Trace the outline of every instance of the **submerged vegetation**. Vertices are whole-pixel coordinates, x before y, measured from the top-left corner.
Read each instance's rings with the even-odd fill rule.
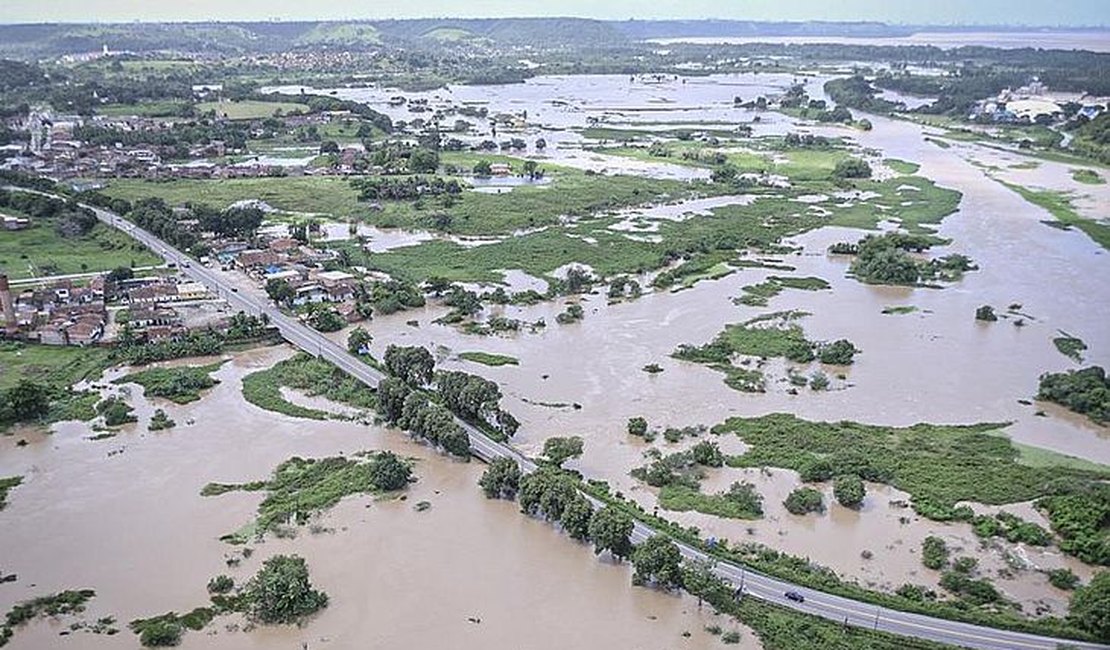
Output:
[[[209,582],[210,605],[198,607],[182,615],[172,612],[148,618],[132,620],[129,626],[144,647],[168,647],[178,645],[186,630],[201,631],[218,616],[234,613],[243,613],[251,623],[298,625],[328,605],[328,595],[312,587],[306,561],[298,555],[276,555],[264,561],[260,569],[244,586],[233,593],[234,583],[228,576],[219,576]]]
[[[329,363],[304,353],[298,353],[295,357],[277,363],[271,368],[248,375],[243,378],[242,387],[244,399],[254,405],[267,410],[295,417],[319,420],[328,419],[335,416],[327,412],[297,405],[285,399],[280,392],[282,387],[303,391],[311,396],[319,396],[360,409],[374,409],[377,403],[374,391]]]
[[[749,367],[750,359],[742,359],[739,366],[733,362],[736,357],[761,359],[782,358],[801,365],[816,361],[832,365],[850,365],[859,351],[849,340],[841,339],[831,342],[815,342],[807,339],[801,327],[791,322],[805,314],[801,312],[776,312],[756,317],[742,323],[728,325],[714,340],[702,346],[680,345],[672,355],[674,358],[704,364],[725,374],[725,382],[729,387],[746,392],[762,392],[765,388],[764,374],[760,370]],[[815,391],[828,388],[828,375],[814,373]],[[800,377],[802,386],[810,382],[804,376],[794,375]]]
[[[17,603],[7,612],[3,624],[0,628],[0,646],[6,645],[13,635],[15,630],[21,626],[37,618],[45,616],[56,617],[78,614],[84,611],[86,603],[95,596],[95,591],[88,589],[80,590],[66,590],[52,595],[39,597]]]
[[[181,366],[162,368],[152,368],[124,376],[113,383],[135,383],[144,387],[145,395],[165,398],[178,404],[184,404],[201,399],[201,392],[215,386],[218,382],[209,375],[221,366],[222,362],[202,366]]]
[[[412,464],[389,452],[363,452],[352,458],[334,457],[319,459],[292,458],[278,466],[269,480],[240,484],[226,484],[210,483],[200,492],[204,496],[215,496],[232,491],[265,491],[266,495],[258,509],[258,515],[253,523],[236,532],[222,538],[232,543],[244,543],[253,538],[258,538],[282,525],[290,524],[303,525],[313,516],[329,509],[345,497],[356,494],[379,494],[404,489],[412,479]]]
[[[1037,398],[1059,404],[1075,412],[1086,415],[1093,421],[1104,424],[1110,423],[1110,380],[1101,366],[1091,366],[1086,368],[1060,373],[1047,373],[1041,376]]]
[[[750,447],[743,455],[729,457],[726,462],[733,467],[779,467],[798,471],[804,481],[826,481],[838,476],[854,475],[863,480],[888,484],[911,494],[914,511],[931,519],[972,521],[974,514],[969,507],[956,505],[965,501],[1001,505],[1074,492],[1101,479],[1110,478],[1110,471],[1083,470],[1062,466],[1030,466],[1019,463],[1020,452],[1006,437],[994,434],[1003,424],[960,426],[920,424],[905,428],[866,425],[850,422],[827,423],[806,421],[783,413],[754,418],[731,418],[714,429],[718,434],[735,433]]]

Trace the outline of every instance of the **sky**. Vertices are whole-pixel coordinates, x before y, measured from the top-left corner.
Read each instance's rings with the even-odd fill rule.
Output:
[[[574,16],[604,19],[719,18],[751,20],[782,20],[873,21],[908,24],[997,24],[1049,26],[1110,26],[1110,0],[521,0],[348,0],[344,1],[322,0],[153,0],[0,0],[0,23],[47,22],[91,22],[244,20],[323,20],[440,17]]]

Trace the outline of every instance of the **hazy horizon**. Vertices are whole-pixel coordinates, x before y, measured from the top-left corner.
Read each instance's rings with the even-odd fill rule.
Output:
[[[509,18],[576,17],[609,20],[696,20],[703,19],[769,21],[881,22],[896,25],[991,27],[1070,28],[1084,27],[1105,28],[1110,24],[1110,3],[1093,0],[1059,0],[1051,4],[1018,0],[981,0],[975,4],[956,0],[937,0],[927,3],[893,3],[870,0],[845,0],[834,5],[820,0],[796,0],[787,4],[777,0],[750,0],[742,3],[717,0],[658,0],[649,6],[635,0],[615,0],[602,4],[587,0],[551,0],[547,2],[496,0],[475,0],[463,3],[452,0],[414,0],[401,6],[376,2],[361,6],[356,3],[306,3],[287,0],[241,0],[235,4],[214,0],[195,0],[189,3],[154,3],[131,0],[94,0],[47,2],[40,0],[6,0],[2,24],[57,22],[76,23],[164,22],[332,21],[428,18]]]

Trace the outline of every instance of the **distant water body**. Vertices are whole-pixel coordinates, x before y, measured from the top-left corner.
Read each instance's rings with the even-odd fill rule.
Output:
[[[787,36],[699,37],[688,37],[653,39],[649,42],[664,44],[684,43],[707,44],[743,44],[756,43],[811,44],[888,45],[930,45],[945,49],[951,49],[964,46],[978,46],[1011,49],[1029,47],[1064,50],[1085,50],[1097,52],[1110,52],[1110,30],[1074,32],[1063,31],[1005,32],[922,32],[902,37]]]

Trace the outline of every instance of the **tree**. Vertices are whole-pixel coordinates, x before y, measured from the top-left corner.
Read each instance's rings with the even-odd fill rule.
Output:
[[[267,281],[265,288],[267,294],[274,303],[281,305],[288,305],[294,298],[295,292],[291,286],[286,280],[278,278],[274,278]]]
[[[21,422],[31,421],[45,415],[49,409],[50,399],[50,393],[48,387],[23,378],[16,386],[4,392],[0,397],[0,419],[6,419],[10,421]]]
[[[392,423],[397,423],[401,416],[404,403],[411,390],[399,377],[386,377],[378,384],[377,391],[378,410],[386,421]]]
[[[389,491],[399,490],[407,486],[411,479],[412,470],[409,464],[404,462],[393,452],[385,451],[377,455],[373,460],[370,475],[372,483],[380,490]]]
[[[560,521],[563,528],[571,538],[581,541],[587,541],[589,537],[589,526],[594,513],[593,507],[585,497],[578,493],[564,508]]]
[[[1077,589],[1070,602],[1068,617],[1079,627],[1094,635],[1098,640],[1105,642],[1110,641],[1110,571],[1102,571],[1094,576],[1088,585]]]
[[[326,140],[321,143],[319,151],[320,155],[329,154],[335,154],[339,153],[340,149],[337,143],[333,140]]]
[[[537,165],[536,161],[532,160],[526,160],[523,164],[523,171],[525,175],[534,180],[537,176]]]
[[[440,446],[447,452],[453,455],[463,458],[468,458],[471,452],[470,441],[468,434],[452,419],[450,426],[440,432],[438,438]]]
[[[475,176],[479,178],[486,178],[490,177],[492,173],[491,164],[485,160],[481,160],[475,164],[472,171]]]
[[[572,436],[570,437],[553,437],[545,440],[544,447],[544,456],[557,466],[561,466],[567,459],[579,457],[582,453],[584,445],[582,438],[578,436]]]
[[[796,515],[804,515],[813,512],[820,512],[824,510],[824,505],[822,493],[814,488],[806,487],[802,487],[792,491],[784,501],[784,505],[789,512]]]
[[[632,579],[634,584],[645,584],[649,582],[668,590],[683,587],[682,557],[678,548],[669,538],[657,533],[633,549],[632,560],[635,571]]]
[[[715,442],[705,440],[696,444],[692,449],[694,462],[700,465],[711,467],[721,467],[724,461],[724,457],[718,446]]]
[[[841,160],[836,164],[832,173],[833,179],[849,179],[870,178],[872,174],[871,166],[865,161],[858,158],[850,157]]]
[[[307,321],[310,326],[321,332],[335,332],[341,330],[344,326],[345,322],[343,318],[333,307],[317,304],[316,303],[309,312]]]
[[[268,624],[289,624],[296,623],[327,605],[328,598],[325,593],[313,589],[309,579],[308,569],[304,559],[294,555],[277,555],[265,561],[261,569],[244,587],[243,594],[248,609],[247,613],[251,619]]]
[[[723,586],[722,582],[715,574],[716,562],[711,559],[692,559],[687,562],[687,567],[683,579],[684,586],[690,594],[695,596],[698,600],[698,607],[701,608],[704,599],[708,596],[712,596],[713,591]]]
[[[633,520],[624,513],[611,506],[606,506],[594,514],[589,525],[589,537],[593,540],[596,554],[608,551],[619,561],[630,556],[632,549],[630,537],[634,527]]]
[[[938,537],[929,535],[923,540],[922,547],[922,564],[927,568],[935,570],[940,570],[948,565],[950,552],[944,540]]]
[[[505,457],[498,457],[493,460],[483,474],[478,483],[487,498],[496,498],[513,499],[519,488],[521,476],[520,468],[515,460]]]
[[[352,354],[359,355],[368,354],[369,347],[372,342],[372,335],[365,329],[361,327],[357,327],[348,335],[347,344],[348,351]]]
[[[648,424],[645,418],[637,416],[629,419],[627,428],[630,435],[641,437],[645,436],[647,432]]]
[[[863,502],[865,495],[865,487],[862,480],[856,474],[851,474],[838,477],[834,483],[834,495],[837,500],[842,506],[850,508],[858,508]]]
[[[392,375],[400,378],[408,385],[417,387],[427,385],[432,381],[435,362],[430,352],[425,348],[418,346],[409,347],[390,345],[386,350],[383,358],[387,371]]]
[[[117,284],[122,281],[132,279],[134,276],[133,270],[128,267],[121,266],[113,269],[106,275],[106,281],[111,284]]]
[[[435,173],[439,165],[439,156],[436,152],[429,149],[422,148],[418,148],[413,150],[409,157],[408,168],[411,173]]]

